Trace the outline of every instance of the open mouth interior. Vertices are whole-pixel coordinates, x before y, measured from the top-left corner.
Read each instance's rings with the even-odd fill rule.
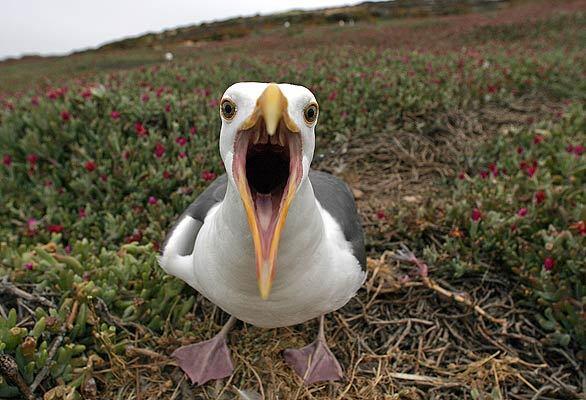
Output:
[[[274,135],[268,135],[263,119],[259,119],[256,125],[250,129],[239,132],[236,141],[233,167],[235,179],[239,182],[239,188],[245,204],[249,201],[257,224],[262,241],[262,247],[268,247],[278,221],[281,215],[289,207],[285,205],[287,199],[292,195],[301,178],[301,144],[300,135],[296,133],[291,133],[283,123],[279,125]]]

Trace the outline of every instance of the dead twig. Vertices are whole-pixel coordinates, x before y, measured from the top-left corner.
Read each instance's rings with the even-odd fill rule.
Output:
[[[407,246],[402,245],[402,249],[391,257],[398,261],[408,262],[417,266],[419,274],[425,286],[433,290],[443,296],[452,299],[473,309],[477,314],[502,327],[503,331],[506,331],[507,325],[507,320],[496,318],[489,314],[480,306],[475,304],[469,299],[461,294],[455,293],[442,287],[428,276],[428,266],[416,257]]]

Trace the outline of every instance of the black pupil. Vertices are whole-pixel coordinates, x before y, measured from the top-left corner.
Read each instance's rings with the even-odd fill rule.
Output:
[[[311,118],[312,120],[315,114],[315,111],[313,107],[310,107],[307,111],[307,118],[311,120]]]
[[[233,109],[230,103],[225,103],[224,106],[224,110],[225,114],[229,115],[231,114]]]

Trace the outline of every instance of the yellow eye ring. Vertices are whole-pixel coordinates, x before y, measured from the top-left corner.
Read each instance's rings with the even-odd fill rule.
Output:
[[[234,102],[228,99],[223,99],[220,105],[220,112],[223,118],[227,120],[229,120],[233,119],[236,113],[237,109],[237,108]]]
[[[317,119],[318,114],[319,110],[317,103],[311,103],[308,104],[305,108],[303,113],[305,122],[310,125],[314,123]]]

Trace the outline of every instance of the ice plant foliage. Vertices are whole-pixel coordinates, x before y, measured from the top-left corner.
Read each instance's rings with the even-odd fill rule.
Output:
[[[586,114],[583,107],[577,106],[567,113],[559,124],[544,126],[536,133],[530,129],[523,130],[515,129],[500,137],[492,144],[479,153],[474,162],[479,171],[493,171],[496,157],[497,163],[511,172],[507,175],[501,174],[493,179],[464,180],[454,176],[456,187],[452,200],[447,206],[446,223],[453,226],[449,239],[442,250],[459,260],[451,265],[457,274],[465,274],[478,259],[495,261],[491,265],[500,265],[518,276],[523,284],[530,288],[538,304],[542,305],[542,313],[538,318],[543,328],[551,332],[551,339],[563,345],[570,343],[586,348],[586,321],[583,316],[583,300],[586,295],[586,227],[584,221],[586,214],[586,159],[577,156],[568,143],[583,140],[586,129]]]

